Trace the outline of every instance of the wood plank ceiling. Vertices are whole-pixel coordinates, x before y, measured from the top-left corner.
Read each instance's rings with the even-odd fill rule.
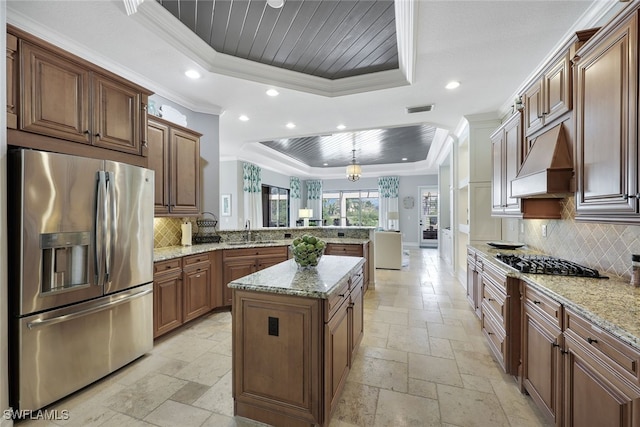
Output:
[[[436,128],[428,125],[411,126],[343,133],[328,135],[281,139],[260,142],[264,145],[293,158],[311,167],[331,167],[346,166],[351,162],[355,136],[356,162],[361,165],[368,165],[422,161],[426,159],[427,155],[435,134]]]
[[[286,0],[282,8],[276,9],[268,6],[265,0],[157,0],[160,4],[218,52],[331,80],[399,68],[396,37],[394,0],[357,0],[347,1],[325,0]]]

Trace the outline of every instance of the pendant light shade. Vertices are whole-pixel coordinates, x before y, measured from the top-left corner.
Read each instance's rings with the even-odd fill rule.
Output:
[[[356,163],[355,152],[356,152],[355,145],[355,134],[353,134],[353,141],[352,160],[351,164],[346,167],[346,176],[348,180],[354,182],[360,179],[362,173],[361,166]]]

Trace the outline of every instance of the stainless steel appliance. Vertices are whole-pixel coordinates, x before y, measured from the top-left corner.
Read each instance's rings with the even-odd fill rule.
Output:
[[[549,256],[540,255],[512,254],[498,253],[496,256],[497,259],[513,268],[524,273],[537,274],[558,275],[607,279],[609,277],[601,276],[597,270],[583,266],[573,262],[562,259]]]
[[[152,316],[154,172],[146,169],[115,162],[21,149],[10,151],[8,180],[10,245],[9,258],[11,403],[15,410],[37,410],[93,382],[148,352],[153,346]]]

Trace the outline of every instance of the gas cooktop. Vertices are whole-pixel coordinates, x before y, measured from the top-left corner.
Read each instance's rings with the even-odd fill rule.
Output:
[[[498,260],[523,273],[537,274],[556,275],[609,279],[605,276],[601,276],[597,270],[582,266],[573,262],[562,259],[549,256],[537,255],[515,255],[499,253],[495,256]]]

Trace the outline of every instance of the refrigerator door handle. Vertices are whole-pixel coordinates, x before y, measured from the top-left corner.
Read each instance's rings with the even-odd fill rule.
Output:
[[[115,189],[115,177],[113,172],[106,172],[106,181],[108,205],[107,217],[108,219],[105,223],[105,231],[108,225],[109,228],[108,235],[109,237],[106,246],[106,254],[105,261],[106,269],[105,284],[109,283],[111,279],[110,279],[113,268],[114,257],[116,248],[115,247],[117,231],[116,224],[116,217],[117,211]]]
[[[76,312],[69,314],[58,316],[50,319],[42,320],[39,319],[32,322],[27,323],[27,327],[30,329],[52,325],[58,323],[67,321],[94,313],[132,300],[146,295],[152,292],[152,288],[132,295],[126,296],[100,305]]]
[[[104,285],[104,253],[106,233],[106,227],[105,216],[107,207],[106,202],[106,177],[104,171],[97,171],[97,178],[96,201],[95,232],[95,247],[94,256],[96,280],[97,285],[102,286]]]

